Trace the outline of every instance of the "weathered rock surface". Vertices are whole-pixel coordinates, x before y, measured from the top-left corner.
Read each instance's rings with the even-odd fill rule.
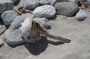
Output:
[[[57,14],[68,16],[69,16],[69,17],[74,15],[79,9],[78,5],[74,3],[70,2],[59,2],[55,4],[54,7],[56,8],[57,12]]]
[[[24,6],[24,7],[28,9],[32,9],[36,8],[39,4],[39,0],[26,0]]]
[[[2,19],[5,25],[10,25],[13,21],[16,16],[18,16],[18,13],[12,10],[8,10],[10,11],[5,11],[1,16]]]
[[[13,7],[13,2],[10,0],[0,0],[0,14],[1,14],[5,11],[7,10],[11,10]]]
[[[36,18],[32,19],[34,20],[43,26],[47,29],[49,29],[51,27],[49,23],[47,18]]]
[[[80,9],[78,13],[76,14],[75,18],[80,21],[82,21],[86,19],[87,17],[86,11],[84,9]]]
[[[51,17],[55,15],[56,14],[56,10],[53,6],[49,5],[45,5],[35,8],[35,10],[33,12],[34,16],[39,17]]]

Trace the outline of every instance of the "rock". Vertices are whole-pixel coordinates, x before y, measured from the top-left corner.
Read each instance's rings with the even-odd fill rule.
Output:
[[[40,0],[40,4],[48,4],[52,5],[57,1],[55,0]]]
[[[1,16],[2,19],[5,25],[10,25],[13,21],[16,16],[18,16],[18,13],[12,10],[8,10],[10,11],[5,11]]]
[[[20,29],[19,29],[21,24],[25,19],[25,18],[29,17],[33,17],[29,14],[23,14],[25,15],[17,16],[10,26],[8,30],[4,33],[4,37],[7,44],[10,45],[17,45],[25,42],[26,41],[22,40],[22,33]]]
[[[20,30],[19,29],[13,30],[8,29],[4,34],[4,36],[5,40],[8,45],[16,45],[20,44],[24,42],[21,37],[22,34]]]
[[[4,11],[13,9],[13,2],[10,0],[0,0],[0,13],[1,15]]]
[[[76,3],[70,2],[60,2],[58,3],[57,3],[53,6],[56,8],[57,12],[57,14],[68,16],[70,17],[74,15],[79,9],[78,5]]]
[[[19,4],[20,0],[11,0],[15,6],[16,5]]]
[[[39,4],[39,0],[26,0],[25,4],[24,5],[25,8],[28,9],[32,9],[36,8]]]
[[[56,13],[56,11],[54,7],[50,5],[42,5],[44,6],[37,7],[33,12],[34,16],[39,17],[51,17],[55,15]]]
[[[50,29],[51,27],[49,23],[47,18],[34,18],[33,20],[37,22],[47,29]]]
[[[78,21],[82,21],[86,19],[87,18],[86,11],[84,9],[80,9],[78,13],[77,13],[75,17]]]

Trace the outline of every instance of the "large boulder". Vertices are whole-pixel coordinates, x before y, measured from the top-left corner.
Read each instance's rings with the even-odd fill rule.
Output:
[[[33,20],[37,22],[47,29],[50,29],[51,27],[49,23],[47,18],[34,18]]]
[[[26,0],[24,4],[24,7],[28,9],[32,9],[36,8],[39,4],[39,0]]]
[[[13,21],[16,16],[18,16],[18,13],[12,10],[8,10],[10,11],[5,11],[1,16],[2,19],[5,25],[10,25]]]
[[[57,12],[57,14],[68,16],[70,17],[74,15],[79,9],[78,5],[76,3],[70,2],[59,2],[55,4],[54,7],[56,8]]]
[[[4,37],[7,44],[10,45],[17,45],[25,42],[26,41],[22,40],[22,31],[19,29],[21,24],[25,19],[25,18],[30,17],[34,17],[32,15],[28,14],[23,14],[25,15],[17,16],[13,22],[12,23],[8,30],[4,33]]]
[[[40,0],[40,4],[48,4],[52,5],[57,1],[55,0]]]
[[[13,2],[10,0],[0,0],[0,13],[1,15],[4,11],[13,9]]]
[[[56,13],[56,9],[51,5],[42,5],[44,6],[37,7],[33,12],[34,16],[39,17],[51,17],[55,15]]]

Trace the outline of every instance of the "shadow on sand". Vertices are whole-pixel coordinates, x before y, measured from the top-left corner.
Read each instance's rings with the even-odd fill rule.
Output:
[[[34,43],[27,43],[23,42],[19,44],[11,46],[9,44],[9,46],[13,48],[24,45],[27,50],[32,54],[34,55],[38,55],[43,52],[45,51],[48,46],[48,44],[56,45],[60,45],[65,43],[58,41],[60,42],[56,42],[52,41],[46,39],[48,38],[42,37],[43,38],[39,40]]]
[[[48,46],[48,44],[57,45],[65,44],[62,42],[55,42],[48,40],[46,39],[48,38],[42,38],[42,39],[36,42],[37,43],[25,44],[25,46],[28,50],[28,51],[34,55],[38,55],[43,52],[45,51]]]

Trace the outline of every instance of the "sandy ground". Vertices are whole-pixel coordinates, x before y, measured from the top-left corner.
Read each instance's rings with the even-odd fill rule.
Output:
[[[77,21],[76,19],[63,16],[58,15],[55,20],[53,20],[49,21],[52,27],[52,29],[51,30],[47,30],[51,33],[55,35],[58,35],[66,38],[71,39],[71,43],[67,43],[63,44],[49,38],[48,39],[48,40],[43,39],[43,40],[35,44],[31,44],[30,46],[28,45],[22,45],[14,48],[10,47],[6,44],[2,47],[0,49],[0,59],[90,59],[90,45],[89,47],[90,41],[90,12],[87,12],[88,18],[86,20],[82,21]]]

